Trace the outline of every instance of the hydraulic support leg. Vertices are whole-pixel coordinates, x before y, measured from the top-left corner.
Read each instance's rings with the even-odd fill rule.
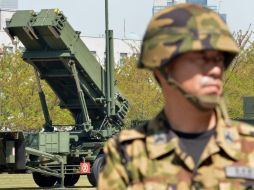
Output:
[[[84,121],[84,130],[86,131],[90,131],[92,129],[91,122],[90,118],[89,117],[87,108],[85,100],[83,91],[82,91],[79,78],[75,63],[75,62],[71,60],[70,62],[69,60],[69,65],[71,66],[72,74],[73,74],[76,85],[79,98],[81,105],[82,114]]]

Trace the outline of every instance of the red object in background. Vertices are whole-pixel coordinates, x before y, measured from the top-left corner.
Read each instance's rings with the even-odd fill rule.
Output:
[[[80,174],[92,173],[90,171],[90,162],[80,162]]]

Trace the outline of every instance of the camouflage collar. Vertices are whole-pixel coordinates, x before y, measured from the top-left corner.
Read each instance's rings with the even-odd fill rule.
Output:
[[[164,113],[164,111],[161,111],[155,118],[148,123],[147,130],[146,144],[149,157],[152,159],[154,159],[171,152],[172,151],[178,146],[178,139],[177,137],[172,130],[170,130],[168,122]]]
[[[216,110],[217,117],[216,136],[216,144],[229,156],[233,159],[235,160],[239,160],[240,159],[241,151],[241,146],[240,137],[238,129],[236,125],[233,125],[231,121],[224,121],[222,117],[219,109]]]
[[[161,111],[154,119],[149,122],[147,130],[146,144],[149,157],[152,159],[155,159],[159,157],[171,153],[169,152],[174,152],[184,160],[186,160],[188,156],[181,149],[179,145],[178,138],[172,130],[170,130],[169,124],[163,111]],[[241,145],[239,140],[240,138],[237,128],[226,123],[222,118],[219,109],[216,109],[217,118],[218,118],[216,129],[216,136],[211,138],[201,157],[201,161],[202,161],[213,154],[222,150],[232,159],[237,160],[240,158],[241,150]]]

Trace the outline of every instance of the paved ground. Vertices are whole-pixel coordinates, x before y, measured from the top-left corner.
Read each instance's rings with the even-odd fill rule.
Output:
[[[37,189],[35,190],[46,189],[44,188],[39,188],[34,182],[31,174],[0,174],[0,190],[12,190],[16,189],[21,190],[30,190]],[[92,188],[92,187],[85,176],[81,176],[77,184],[73,188],[69,188],[67,189],[82,190],[96,190],[96,188]],[[57,189],[61,189],[59,188],[54,188]]]

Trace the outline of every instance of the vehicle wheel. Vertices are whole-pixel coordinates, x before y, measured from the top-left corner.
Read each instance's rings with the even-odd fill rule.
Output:
[[[93,164],[91,169],[91,173],[89,174],[87,174],[88,181],[89,181],[91,185],[95,187],[97,184],[99,173],[103,166],[105,162],[104,163],[105,159],[105,158],[103,154],[100,154],[95,160]]]
[[[94,187],[96,186],[96,181],[93,174],[91,173],[89,174],[87,174],[87,178],[90,184]]]
[[[74,186],[78,181],[80,177],[80,175],[74,174],[70,175],[66,175],[65,177],[64,184],[66,186]]]
[[[80,175],[76,174],[71,174],[69,175],[65,175],[64,182],[64,186],[66,187],[70,187],[75,185],[78,181],[80,177]],[[61,184],[61,180],[59,177],[58,180],[57,180],[59,184]]]
[[[51,176],[47,176],[37,172],[34,172],[32,173],[34,181],[39,187],[53,187],[57,181],[57,177]]]

